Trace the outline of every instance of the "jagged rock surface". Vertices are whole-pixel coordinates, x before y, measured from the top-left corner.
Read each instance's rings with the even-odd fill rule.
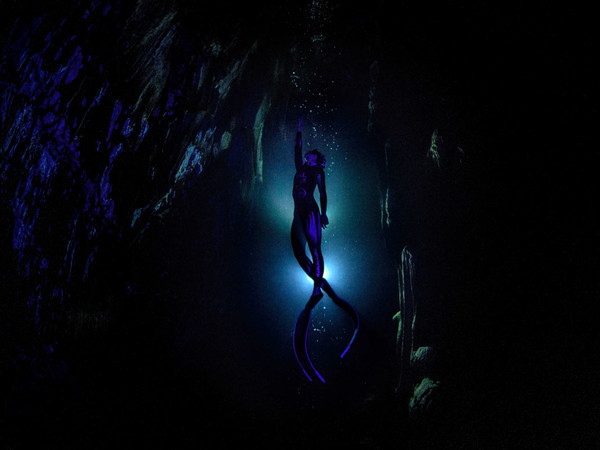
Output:
[[[130,262],[114,250],[141,243],[148,228],[166,216],[186,187],[198,182],[204,170],[219,159],[230,158],[227,176],[237,188],[219,207],[235,221],[233,210],[251,202],[253,188],[261,179],[261,141],[263,125],[271,106],[269,98],[277,90],[276,57],[264,65],[260,65],[262,44],[245,36],[243,28],[232,28],[226,36],[214,37],[194,28],[174,5],[141,1],[135,4],[97,1],[76,6],[61,22],[51,12],[35,19],[17,18],[5,42],[2,64],[2,148],[0,166],[4,230],[13,230],[3,241],[4,252],[15,252],[15,272],[5,278],[19,293],[19,299],[9,294],[8,302],[26,301],[46,347],[52,345],[56,338],[47,328],[55,325],[61,308],[87,308],[81,296],[108,297],[93,278],[112,264],[115,278],[123,277]],[[62,314],[62,327],[99,327],[110,318],[110,312],[92,314],[94,323],[72,324],[73,314]]]

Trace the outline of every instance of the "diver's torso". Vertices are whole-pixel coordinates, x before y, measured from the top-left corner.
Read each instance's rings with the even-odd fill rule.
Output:
[[[306,204],[307,207],[311,202],[316,204],[313,195],[317,182],[317,175],[322,171],[322,167],[303,165],[296,173],[294,177],[293,196],[297,207]]]

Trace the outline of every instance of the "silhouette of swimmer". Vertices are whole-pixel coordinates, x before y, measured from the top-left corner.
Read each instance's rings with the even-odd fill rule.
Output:
[[[315,149],[305,154],[305,163],[302,162],[302,117],[298,121],[298,128],[295,145],[295,163],[296,171],[293,184],[294,212],[294,217],[291,230],[291,240],[294,254],[300,265],[307,275],[313,279],[314,283],[313,292],[305,307],[299,315],[295,325],[293,342],[295,355],[305,375],[312,381],[315,376],[325,382],[310,360],[307,349],[307,339],[312,310],[323,296],[321,289],[325,291],[335,304],[351,315],[354,327],[354,333],[349,343],[340,358],[343,358],[354,341],[359,327],[359,321],[358,314],[349,303],[338,297],[323,275],[324,262],[321,247],[322,228],[326,228],[329,222],[326,214],[327,202],[324,168],[326,160],[325,156]],[[319,188],[321,212],[314,198],[315,187]],[[305,248],[307,243],[312,260],[305,254]]]

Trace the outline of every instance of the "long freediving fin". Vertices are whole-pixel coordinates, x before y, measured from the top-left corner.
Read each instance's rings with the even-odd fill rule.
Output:
[[[322,298],[322,294],[319,296],[311,296],[306,308],[302,310],[298,317],[294,330],[293,342],[295,355],[298,362],[304,373],[310,381],[313,381],[314,376],[318,377],[325,384],[325,380],[316,369],[309,358],[307,347],[307,340],[310,322],[312,307]]]
[[[299,364],[302,370],[308,379],[311,381],[313,380],[307,371],[301,359],[305,359],[306,355],[306,334],[307,322],[304,316],[306,315],[306,310],[303,310],[298,317],[295,326],[294,330],[293,341],[294,353]]]
[[[350,341],[345,349],[341,354],[340,358],[344,358],[354,341],[357,335],[359,328],[359,323],[360,323],[358,314],[354,308],[349,303],[335,295],[332,297],[332,301],[350,315],[353,322],[354,327],[354,331]]]

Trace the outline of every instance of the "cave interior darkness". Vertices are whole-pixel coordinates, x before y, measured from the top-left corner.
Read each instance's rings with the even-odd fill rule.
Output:
[[[94,0],[68,2],[2,1],[0,200],[0,318],[1,444],[6,448],[116,448],[135,445],[147,448],[230,448],[236,444],[249,448],[591,448],[598,445],[598,344],[588,306],[597,292],[597,233],[592,170],[592,104],[590,94],[591,15],[574,7],[478,5],[447,1],[436,4],[318,0],[280,3]],[[291,247],[293,149],[297,117],[304,117],[304,151],[317,148],[327,156],[328,228],[322,233],[326,276],[336,291],[359,311],[362,329],[345,359],[338,358],[353,330],[348,318],[326,296],[314,310],[308,347],[327,383],[309,383],[298,366],[291,347],[294,321],[312,292],[312,282],[297,265]]]

